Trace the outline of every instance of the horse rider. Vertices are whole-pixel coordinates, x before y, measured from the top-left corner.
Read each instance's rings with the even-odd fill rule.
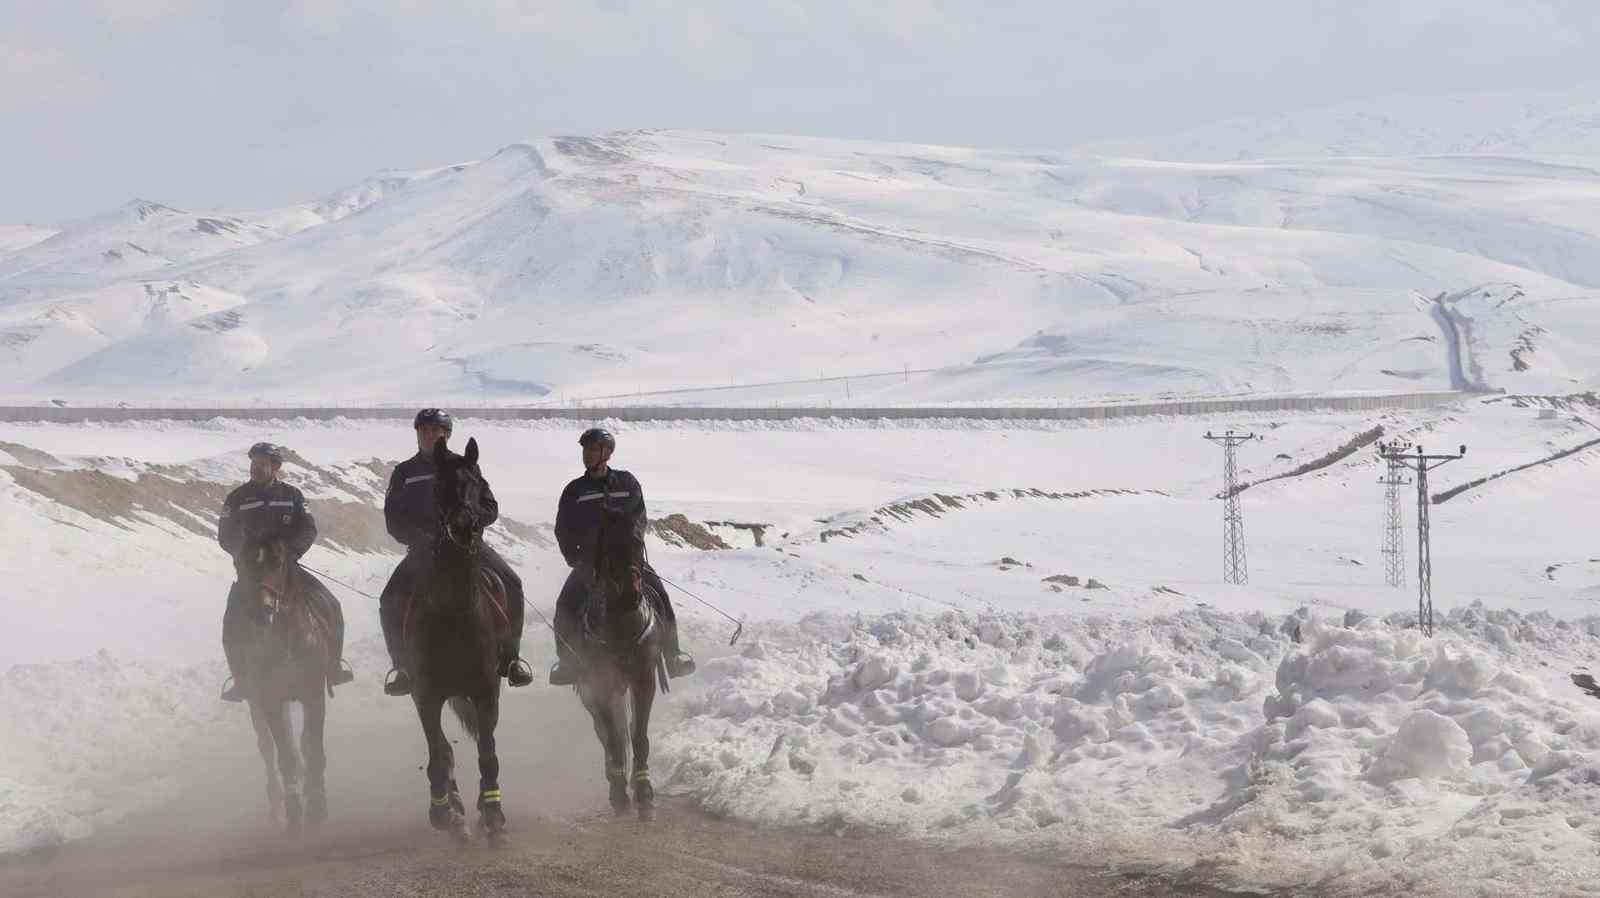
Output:
[[[552,685],[569,685],[576,681],[578,660],[571,655],[580,638],[582,611],[592,583],[596,547],[604,508],[621,509],[630,520],[641,541],[647,517],[641,485],[631,473],[608,466],[616,446],[615,436],[603,428],[590,428],[579,437],[585,473],[568,484],[560,497],[554,533],[570,571],[558,599],[555,618],[557,661],[548,679]],[[662,650],[668,673],[673,678],[689,675],[695,671],[695,660],[681,648],[675,613],[663,584],[654,570],[646,563],[640,573],[644,588],[666,625]]]
[[[354,673],[342,662],[343,616],[338,600],[296,563],[316,540],[317,528],[299,489],[278,479],[284,459],[283,447],[260,441],[249,448],[250,480],[229,493],[220,512],[217,537],[220,544],[233,558],[237,577],[230,589],[223,621],[223,648],[232,677],[221,696],[224,701],[240,702],[250,684],[246,653],[256,637],[256,628],[262,619],[260,599],[263,577],[274,563],[284,559],[292,566],[290,573],[299,590],[329,629],[328,683],[334,686],[352,681]]]
[[[439,438],[449,439],[454,425],[449,413],[433,407],[419,411],[414,420],[417,454],[399,464],[393,471],[384,501],[385,524],[392,537],[407,547],[407,554],[396,568],[380,596],[380,619],[392,667],[383,689],[388,696],[409,695],[413,679],[402,663],[405,605],[431,565],[431,551],[438,524],[434,490],[435,466],[432,449]],[[503,557],[485,542],[480,547],[480,563],[497,574],[505,587],[509,625],[507,637],[500,647],[499,675],[505,677],[509,685],[517,688],[532,683],[532,671],[519,655],[524,613],[523,583]],[[498,504],[485,478],[481,498],[485,528],[498,518]]]

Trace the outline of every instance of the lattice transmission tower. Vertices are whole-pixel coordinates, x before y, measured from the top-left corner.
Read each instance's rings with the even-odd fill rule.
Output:
[[[1457,454],[1425,454],[1421,446],[1415,447],[1415,455],[1396,452],[1383,453],[1386,460],[1395,460],[1416,474],[1418,513],[1417,511],[1419,603],[1418,608],[1419,627],[1425,635],[1432,636],[1434,619],[1431,593],[1431,563],[1428,473],[1431,469],[1463,457],[1467,446],[1461,445]]]
[[[1231,584],[1248,584],[1248,568],[1244,538],[1242,509],[1240,505],[1236,457],[1237,446],[1245,442],[1262,438],[1253,434],[1236,434],[1230,430],[1221,436],[1206,432],[1205,438],[1223,447],[1224,453],[1223,491],[1218,496],[1224,500],[1223,533],[1223,564],[1224,582]]]
[[[1392,587],[1403,587],[1406,581],[1405,568],[1406,555],[1405,550],[1403,509],[1401,488],[1411,483],[1406,474],[1406,466],[1392,458],[1385,458],[1386,471],[1379,481],[1385,488],[1385,507],[1384,530],[1381,550],[1385,563],[1386,583]],[[1410,442],[1401,439],[1378,443],[1379,457],[1407,452],[1412,448]]]

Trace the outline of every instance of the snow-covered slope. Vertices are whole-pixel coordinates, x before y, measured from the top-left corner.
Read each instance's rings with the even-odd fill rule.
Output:
[[[0,253],[11,252],[22,249],[37,243],[53,235],[56,231],[52,229],[29,225],[8,225],[0,224]]]
[[[69,224],[45,239],[0,256],[0,296],[8,300],[21,296],[47,296],[76,285],[99,285],[215,255],[277,237],[278,233],[263,225],[230,215],[182,211],[152,201],[135,199],[112,211]]]
[[[1461,384],[1526,392],[1571,392],[1600,380],[1600,308],[1600,175],[1585,166],[1496,158],[1190,164],[689,132],[633,132],[593,138],[562,137],[509,145],[481,162],[378,178],[319,203],[223,221],[139,203],[0,258],[0,354],[21,395],[105,399],[260,397],[404,401],[416,396],[530,402],[895,371],[904,376],[856,383],[855,403],[1091,399],[1166,395],[1439,389]],[[195,300],[154,319],[139,312],[149,281]],[[801,384],[761,394],[758,401],[846,400],[836,388]],[[1446,331],[1437,300],[1486,292],[1494,302],[1455,303],[1457,332]],[[718,401],[715,393],[669,401]]]

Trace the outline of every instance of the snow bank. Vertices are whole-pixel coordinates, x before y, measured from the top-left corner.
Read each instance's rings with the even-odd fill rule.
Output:
[[[179,756],[195,732],[220,723],[232,707],[220,704],[216,697],[223,674],[221,664],[165,669],[119,660],[105,652],[74,662],[14,666],[0,678],[0,754],[6,759],[0,782],[0,854],[48,846],[88,835],[95,827],[173,793]]]
[[[59,844],[88,836],[99,828],[178,794],[185,765],[211,763],[219,752],[254,753],[254,738],[245,705],[220,703],[217,696],[227,671],[221,661],[178,667],[131,661],[104,651],[76,661],[12,666],[0,679],[0,856]],[[382,645],[373,638],[347,645],[347,656],[360,671],[383,670]],[[385,701],[368,685],[339,691],[341,718]]]
[[[775,824],[806,823],[835,830],[867,825],[927,836],[954,835],[1094,849],[1101,860],[1201,866],[1220,878],[1271,885],[1389,885],[1415,891],[1463,894],[1453,883],[1466,870],[1479,894],[1525,893],[1530,882],[1566,884],[1597,870],[1594,846],[1600,838],[1600,772],[1589,759],[1600,746],[1600,718],[1576,690],[1558,697],[1518,666],[1589,638],[1584,627],[1497,611],[1498,624],[1469,609],[1455,614],[1433,641],[1394,622],[1351,615],[1348,622],[1197,612],[1143,621],[950,613],[934,618],[894,614],[872,619],[813,617],[789,633],[703,667],[709,686],[682,727],[660,741],[674,784],[712,811]]]
[[[1214,615],[1201,611],[1143,622],[950,613],[931,618],[894,613],[849,627],[843,618],[815,617],[800,626],[810,639],[840,628],[839,637],[785,647],[764,643],[704,666],[710,689],[690,709],[690,720],[663,743],[676,764],[673,779],[714,811],[774,822],[809,821],[831,826],[863,824],[928,834],[978,828],[997,833],[1031,833],[1091,816],[1107,827],[1153,826],[1171,816],[1166,799],[1117,795],[1117,784],[1127,786],[1183,757],[1218,751],[1259,722],[1261,697],[1273,661],[1289,642],[1264,615]],[[1186,788],[1193,804],[1203,795]]]
[[[1327,871],[1410,889],[1437,889],[1449,882],[1471,882],[1475,894],[1525,893],[1531,883],[1570,885],[1575,870],[1600,873],[1594,850],[1600,834],[1599,772],[1591,760],[1600,746],[1600,709],[1575,691],[1557,697],[1523,665],[1576,629],[1547,617],[1466,609],[1453,614],[1440,638],[1432,640],[1377,620],[1361,620],[1348,627],[1312,620],[1302,627],[1303,644],[1279,665],[1276,693],[1264,702],[1265,724],[1252,734],[1250,755],[1234,773],[1246,783],[1247,801],[1218,820],[1224,831],[1289,835],[1327,858]]]

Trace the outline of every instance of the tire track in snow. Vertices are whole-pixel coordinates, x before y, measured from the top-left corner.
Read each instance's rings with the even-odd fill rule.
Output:
[[[1442,293],[1432,299],[1430,313],[1440,327],[1447,351],[1447,363],[1453,390],[1480,393],[1493,391],[1484,381],[1481,367],[1471,353],[1471,320],[1453,309],[1450,304],[1475,293],[1479,288],[1475,287],[1452,294]]]

